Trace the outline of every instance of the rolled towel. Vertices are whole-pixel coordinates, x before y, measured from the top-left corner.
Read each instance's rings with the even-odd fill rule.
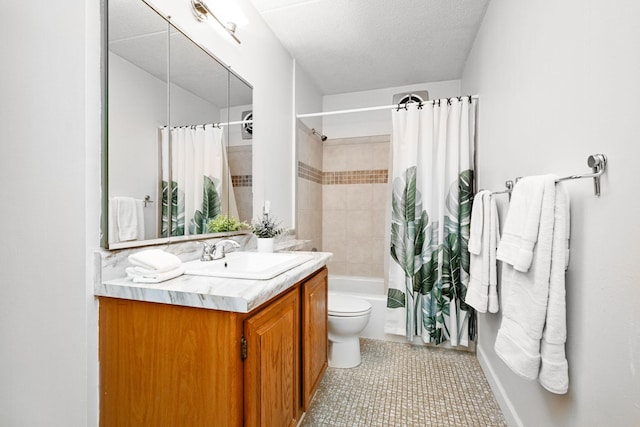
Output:
[[[181,266],[177,268],[166,272],[151,274],[142,274],[134,267],[130,267],[126,269],[127,275],[132,278],[135,283],[158,283],[175,278],[183,274],[185,270],[184,267]]]
[[[151,249],[142,251],[129,255],[128,259],[130,263],[137,267],[137,271],[142,274],[153,274],[166,272],[174,270],[181,266],[182,264],[181,260],[176,256],[159,249]]]

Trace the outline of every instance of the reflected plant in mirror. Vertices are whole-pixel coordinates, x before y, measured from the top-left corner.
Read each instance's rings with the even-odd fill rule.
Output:
[[[252,109],[252,87],[145,2],[126,0],[108,0],[108,34],[105,55],[107,82],[106,153],[104,163],[107,173],[103,191],[103,211],[107,218],[106,228],[103,232],[103,246],[113,249],[200,238],[212,233],[209,224],[222,215],[249,222],[253,214],[252,199],[252,139],[246,137],[244,115]],[[142,203],[146,198],[152,203]]]
[[[241,222],[235,218],[222,214],[213,219],[209,220],[207,224],[208,233],[233,232],[243,230],[250,230],[250,225],[245,222]]]

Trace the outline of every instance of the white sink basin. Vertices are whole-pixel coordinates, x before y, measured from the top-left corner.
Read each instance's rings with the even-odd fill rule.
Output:
[[[232,252],[220,260],[208,261],[203,262],[198,260],[183,263],[185,270],[185,274],[190,275],[231,278],[250,279],[264,280],[272,278],[288,270],[312,259],[312,255],[285,253]]]

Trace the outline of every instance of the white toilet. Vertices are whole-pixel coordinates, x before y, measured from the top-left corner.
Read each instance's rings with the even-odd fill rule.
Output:
[[[332,293],[330,292],[328,296],[328,317],[329,359],[328,363],[330,367],[341,368],[350,368],[358,366],[361,362],[360,350],[359,335],[366,326],[368,322],[372,308],[368,301],[358,298]]]

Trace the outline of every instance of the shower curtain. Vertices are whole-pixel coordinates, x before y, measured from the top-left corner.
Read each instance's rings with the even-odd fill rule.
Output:
[[[475,115],[475,105],[470,97],[430,101],[424,105],[412,104],[392,112],[393,131],[392,138],[393,167],[391,240],[389,270],[389,283],[385,332],[405,336],[411,342],[417,334],[426,343],[439,344],[449,340],[452,346],[465,345],[475,336],[475,311],[464,303],[469,276],[469,261],[468,244],[474,174],[473,167]]]
[[[162,236],[167,238],[169,227],[173,236],[191,235],[207,233],[206,223],[222,213],[238,218],[238,214],[225,147],[223,141],[223,130],[212,125],[179,127],[170,129],[163,128],[161,132],[162,144]],[[168,219],[169,187],[169,160],[171,164],[171,218],[170,227]]]

